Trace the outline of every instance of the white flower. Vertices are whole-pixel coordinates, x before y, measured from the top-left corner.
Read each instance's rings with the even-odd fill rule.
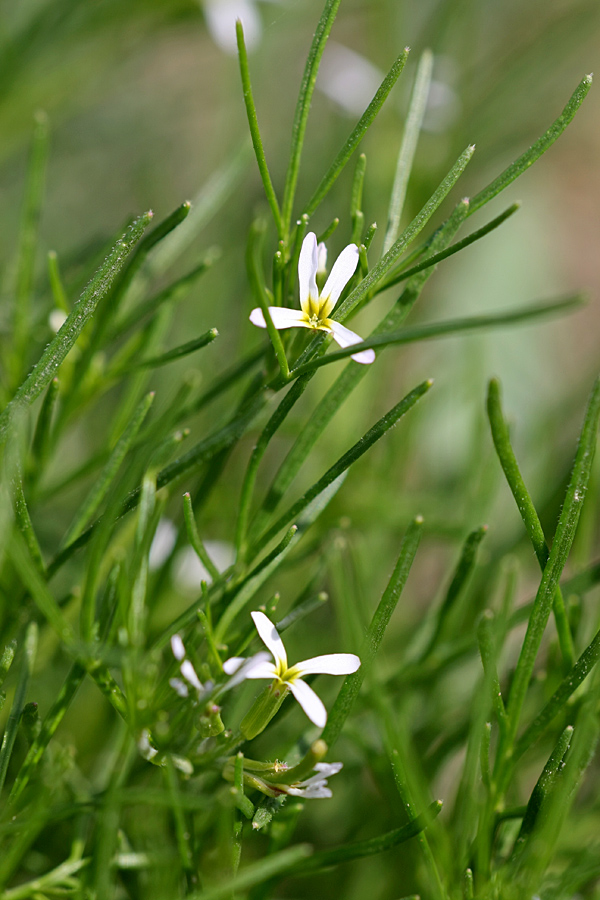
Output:
[[[290,786],[283,786],[284,792],[290,795],[301,797],[305,799],[320,799],[332,797],[332,791],[327,785],[327,778],[336,774],[342,769],[343,765],[340,761],[335,763],[317,763],[314,768],[318,774],[314,775],[307,779]]]
[[[171,638],[171,648],[175,658],[180,664],[180,672],[184,680],[177,678],[170,679],[170,685],[180,697],[187,697],[189,693],[187,685],[191,685],[197,693],[199,699],[205,694],[209,693],[213,687],[211,681],[204,684],[200,681],[193,665],[186,657],[186,651],[182,640],[179,634],[174,634]]]
[[[354,243],[346,246],[335,262],[323,289],[319,294],[316,279],[319,268],[319,255],[323,261],[323,250],[319,251],[315,233],[309,232],[303,241],[298,264],[299,288],[301,311],[284,307],[268,307],[274,327],[279,330],[295,327],[302,327],[331,334],[336,342],[343,348],[362,342],[362,338],[338,322],[329,318],[344,288],[356,270],[359,258],[358,248]],[[371,348],[352,355],[352,359],[360,363],[367,364],[374,362],[375,354]],[[250,315],[250,321],[258,327],[267,328],[262,309],[254,308]]]
[[[289,667],[284,645],[274,625],[263,612],[253,611],[251,615],[260,637],[274,658],[274,664],[264,660],[264,652],[247,661],[238,657],[229,658],[222,666],[226,673],[232,675],[245,665],[245,679],[267,679],[272,680],[290,690],[298,701],[309,719],[318,727],[323,728],[327,719],[327,712],[322,702],[313,690],[301,679],[306,675],[316,673],[322,674],[343,675],[355,672],[361,664],[357,655],[344,653],[323,655],[303,661]],[[309,779],[312,785],[314,779]]]

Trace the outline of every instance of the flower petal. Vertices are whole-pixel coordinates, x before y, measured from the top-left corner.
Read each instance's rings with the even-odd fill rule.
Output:
[[[317,727],[321,728],[325,726],[327,719],[327,713],[324,705],[312,688],[304,682],[299,679],[287,685],[297,700],[308,717]]]
[[[335,306],[344,288],[356,270],[359,258],[359,252],[356,244],[350,244],[344,248],[335,262],[321,294],[322,307],[321,312],[321,317],[328,317]]]
[[[275,675],[275,668],[270,660],[269,655],[266,651],[262,651],[247,659],[236,657],[231,658],[223,663],[223,668],[226,673],[232,676],[221,689],[224,690],[229,690],[248,678],[250,679],[259,678],[267,678],[272,679]],[[268,672],[263,669],[265,665],[269,667]]]
[[[339,653],[341,654],[329,654],[315,657],[295,664],[293,668],[302,676],[314,673],[336,675],[344,675],[353,673],[360,667],[361,663],[359,657],[353,654]]]
[[[224,672],[229,675],[233,675],[242,665],[246,660],[246,658],[240,657],[232,657],[223,662],[222,668]]]
[[[301,311],[283,307],[268,307],[274,325],[277,330],[281,330],[293,327],[311,327],[306,320],[305,314]],[[263,312],[261,308],[254,308],[249,316],[250,320],[255,326],[263,328],[267,327]]]
[[[273,663],[269,661],[262,661],[264,662],[257,663],[246,672],[244,677],[247,679],[254,680],[267,679],[272,680],[277,678],[277,669]]]
[[[321,778],[327,778],[339,773],[343,767],[343,762],[326,763],[322,762],[316,764],[314,768],[319,773]],[[313,776],[308,780],[310,783],[315,776]]]
[[[333,796],[331,790],[326,786],[326,782],[322,781],[317,784],[312,785],[308,787],[289,787],[285,789],[286,793],[293,796],[297,796],[306,799],[319,799],[330,798]]]
[[[203,691],[204,687],[200,681],[192,664],[189,660],[184,660],[181,664],[180,671],[185,680],[193,686],[198,691]]]
[[[171,648],[174,656],[177,661],[181,661],[185,656],[185,648],[182,640],[179,634],[174,634],[171,638]]]
[[[304,239],[300,253],[298,267],[299,290],[300,304],[304,313],[310,315],[309,297],[317,299],[319,294],[316,282],[316,277],[318,265],[318,256],[316,235],[312,232],[309,232]]]
[[[327,249],[325,243],[320,242],[317,247],[317,275],[321,276],[326,274],[327,268]]]
[[[362,338],[340,323],[333,320],[329,320],[334,340],[343,348],[351,346],[354,344],[362,342]],[[375,353],[373,349],[367,349],[351,356],[352,359],[359,363],[366,364],[372,363],[375,359]]]
[[[273,656],[276,663],[281,664],[284,670],[287,668],[287,657],[284,645],[275,627],[265,614],[259,611],[253,611],[251,614],[256,628],[261,639]]]

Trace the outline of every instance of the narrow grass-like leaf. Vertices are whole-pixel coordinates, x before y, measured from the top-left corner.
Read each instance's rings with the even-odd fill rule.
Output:
[[[388,221],[383,246],[383,253],[386,254],[397,238],[407,189],[417,144],[427,104],[433,68],[433,53],[429,50],[425,50],[421,56],[418,66],[405,125],[403,137],[398,157],[388,214]]]
[[[285,234],[289,231],[293,208],[302,152],[312,97],[314,90],[321,58],[338,10],[341,0],[327,0],[315,32],[307,58],[295,111],[292,129],[292,139],[289,164],[286,176],[282,206],[282,216]]]
[[[20,530],[28,549],[29,554],[37,569],[40,574],[45,575],[45,565],[40,547],[30,516],[24,493],[20,466],[18,463],[12,467],[11,477],[13,493],[13,506],[16,526]]]
[[[187,342],[160,355],[141,361],[133,366],[136,368],[156,368],[182,358],[206,346],[214,341],[219,335],[217,328],[212,328],[197,339]]]
[[[354,129],[338,153],[304,210],[305,215],[312,216],[327,195],[371,125],[403,70],[409,54],[409,48],[404,48],[395,61]]]
[[[63,546],[67,546],[75,540],[95,513],[106,496],[154,400],[155,395],[152,391],[141,401],[128,425],[119,439],[102,471],[93,486],[91,491],[80,507],[74,518],[63,539]]]
[[[553,720],[565,707],[568,700],[587,677],[600,658],[600,630],[583,652],[573,667],[566,675],[556,690],[541,711],[530,724],[516,742],[514,747],[512,756],[515,761],[542,735]]]
[[[47,260],[48,264],[48,275],[53,298],[57,308],[61,310],[67,315],[70,311],[69,304],[62,280],[59,267],[57,252],[52,250],[48,252]]]
[[[537,304],[517,310],[470,317],[416,326],[396,332],[377,334],[351,347],[336,351],[292,369],[291,376],[304,375],[328,364],[347,358],[351,355],[367,348],[379,348],[471,332],[487,328],[499,327],[523,323],[542,317],[578,309],[586,302],[586,296],[578,294],[543,304]]]
[[[330,749],[337,739],[359,693],[361,686],[371,667],[395,608],[402,593],[422,535],[423,521],[421,517],[417,517],[410,525],[403,540],[397,562],[389,582],[373,616],[360,651],[361,666],[355,673],[347,675],[331,710],[321,736]]]
[[[548,562],[549,552],[542,526],[533,503],[523,479],[511,444],[509,431],[502,411],[499,382],[493,378],[488,386],[487,410],[495,449],[510,489],[515,499],[529,537],[531,541],[542,572]],[[561,589],[558,584],[553,601],[553,609],[560,646],[564,662],[567,669],[572,667],[575,659],[573,641]]]
[[[289,368],[281,337],[274,325],[269,310],[269,300],[267,296],[264,277],[262,270],[261,257],[265,226],[262,220],[256,220],[251,227],[248,242],[246,261],[248,274],[253,294],[258,302],[263,313],[267,329],[280,369],[282,378],[285,382],[289,376]]]
[[[464,544],[456,567],[453,576],[442,603],[436,615],[433,632],[425,650],[422,655],[421,660],[425,659],[429,656],[441,637],[448,617],[466,590],[477,561],[477,552],[480,544],[487,532],[487,526],[482,526],[469,534]]]
[[[429,807],[426,813],[418,816],[403,827],[391,831],[374,838],[344,845],[338,848],[315,853],[302,864],[286,874],[300,875],[309,873],[352,860],[381,853],[408,840],[425,830],[441,811],[442,807],[441,801],[434,801]]]
[[[404,230],[389,250],[350,294],[347,298],[340,303],[334,312],[333,318],[343,320],[381,280],[393,266],[397,259],[418,235],[460,177],[472,157],[475,148],[471,144],[460,156],[454,165],[417,215]]]
[[[111,336],[118,336],[137,326],[145,318],[166,304],[175,302],[187,294],[194,282],[212,266],[219,256],[217,247],[207,252],[201,262],[185,275],[177,279],[162,290],[137,304],[133,309],[125,313],[121,319],[117,322],[111,330]]]
[[[436,264],[460,251],[493,231],[520,209],[521,203],[516,201],[502,213],[484,226],[457,242],[447,249],[433,255],[429,255],[420,263],[409,268],[403,265],[397,274],[393,273],[382,283],[377,287],[376,292],[378,293]],[[422,248],[422,252],[427,248]]]
[[[271,540],[291,521],[297,518],[310,503],[329,485],[334,481],[352,465],[398,421],[431,388],[433,382],[428,380],[416,387],[385,415],[348,451],[297,501],[289,507],[271,527],[256,542],[254,546],[263,546]]]
[[[125,234],[117,241],[110,254],[83,292],[79,300],[56,335],[43,352],[40,359],[17,391],[13,399],[0,415],[0,442],[4,437],[15,410],[29,405],[44,389],[50,382],[76,341],[84,327],[92,316],[102,298],[107,294],[130,252],[142,235],[153,214],[149,212],[136,219]]]
[[[532,791],[513,851],[513,857],[521,852],[525,843],[534,829],[539,823],[538,821],[543,804],[557,777],[565,755],[570,746],[574,730],[572,726],[567,726],[561,734]]]
[[[40,611],[72,654],[78,657],[79,651],[73,630],[36,568],[19,533],[15,531],[9,550],[11,558],[20,577]],[[122,691],[106,667],[93,661],[87,668],[90,675],[105,696],[118,712],[125,718],[127,714],[127,704]]]
[[[31,622],[25,632],[23,644],[23,652],[15,694],[0,748],[0,795],[3,788],[18,729],[20,724],[29,682],[33,667],[37,648],[38,630],[36,623]]]
[[[251,137],[258,166],[267,199],[272,212],[279,238],[283,239],[285,235],[280,209],[270,176],[260,133],[252,91],[249,68],[242,21],[237,18],[236,25],[236,33],[239,64],[245,105]]]
[[[477,630],[477,636],[480,654],[487,682],[489,687],[491,704],[501,730],[506,730],[506,712],[501,692],[496,663],[497,656],[496,639],[494,632],[494,615],[492,611],[486,610],[482,613]]]
[[[33,475],[37,474],[36,469],[42,468],[48,454],[51,438],[52,419],[59,391],[59,382],[58,378],[52,378],[40,407],[31,447]]]
[[[283,561],[293,546],[292,541],[298,530],[297,526],[293,525],[287,532],[282,540],[250,574],[244,581],[240,589],[236,592],[215,628],[214,636],[217,643],[224,641],[230,625],[255,595],[257,591],[271,574]]]
[[[190,493],[186,492],[183,499],[184,515],[185,524],[189,542],[199,559],[210,575],[213,580],[217,580],[220,576],[219,572],[212,561],[205,548],[202,540],[198,532],[193,511],[192,501]]]
[[[41,111],[36,114],[31,153],[25,191],[25,199],[21,222],[17,260],[17,275],[15,295],[14,322],[11,351],[12,373],[14,381],[18,384],[29,359],[28,347],[30,331],[31,302],[33,289],[36,250],[38,241],[38,228],[43,199],[49,140],[49,130],[47,114]]]
[[[509,720],[509,736],[512,743],[517,730],[521,711],[539,648],[552,605],[557,586],[575,536],[576,529],[589,481],[600,416],[600,378],[595,384],[587,409],[570,480],[554,537],[548,561],[544,569],[534,606],[513,679],[507,709]]]
[[[267,856],[262,860],[252,863],[241,870],[234,879],[225,882],[197,893],[189,895],[188,900],[229,900],[235,894],[275,877],[285,875],[297,865],[302,866],[313,851],[309,844],[298,844],[293,847]]]
[[[194,870],[192,854],[189,842],[190,837],[189,830],[186,825],[185,814],[181,801],[181,795],[176,771],[172,759],[167,755],[166,765],[163,769],[171,802],[170,806],[174,821],[177,846],[181,865],[188,883],[188,889],[192,886],[194,879]]]
[[[28,784],[50,741],[56,731],[83,681],[86,674],[86,668],[80,663],[76,662],[71,668],[55,701],[44,719],[40,733],[30,746],[24,761],[15,779],[9,798],[9,803],[14,803]]]
[[[135,276],[152,250],[171,232],[180,225],[188,217],[191,207],[190,201],[185,201],[168,216],[160,222],[141,240],[132,254],[127,264],[123,269],[116,280],[110,294],[108,302],[102,308],[96,324],[96,331],[92,341],[93,345],[98,345],[104,332],[105,327],[116,313],[121,300],[131,284]]]
[[[557,140],[573,119],[586,96],[592,84],[592,75],[586,75],[581,81],[560,115],[536,142],[486,187],[475,195],[471,200],[469,216],[489,202],[524,172]]]
[[[396,786],[404,808],[410,820],[414,821],[418,816],[417,809],[409,785],[408,768],[400,752],[397,748],[390,751],[388,747],[388,753]],[[446,900],[446,892],[442,883],[437,863],[424,830],[415,836],[429,874],[429,880],[432,897],[436,900]],[[388,714],[387,719],[391,718]]]

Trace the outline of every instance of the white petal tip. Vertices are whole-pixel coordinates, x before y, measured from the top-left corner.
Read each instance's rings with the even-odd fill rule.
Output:
[[[374,350],[369,349],[353,355],[352,354],[351,358],[358,363],[363,364],[370,364],[374,362],[376,357]]]
[[[256,308],[251,311],[249,318],[252,324],[258,327],[265,328],[267,327],[263,312],[260,308]]]

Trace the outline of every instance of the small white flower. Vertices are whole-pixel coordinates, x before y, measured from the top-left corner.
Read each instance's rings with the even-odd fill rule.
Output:
[[[174,634],[171,638],[171,648],[175,658],[180,664],[180,672],[184,680],[177,678],[170,679],[170,685],[180,697],[187,697],[189,692],[186,683],[192,687],[197,693],[199,700],[203,694],[209,693],[213,687],[211,681],[204,684],[200,681],[193,665],[190,660],[186,658],[186,651],[182,640],[179,634]]]
[[[302,679],[306,674],[318,674],[346,675],[355,672],[361,664],[358,656],[346,653],[321,655],[298,663],[289,668],[284,645],[275,627],[265,614],[255,610],[251,615],[260,637],[274,658],[274,664],[264,660],[264,652],[247,661],[236,656],[223,663],[223,669],[227,674],[232,675],[245,665],[244,679],[265,679],[272,680],[289,689],[297,700],[310,720],[318,727],[323,728],[327,719],[327,712],[322,702],[313,690]]]
[[[301,797],[305,799],[323,799],[332,797],[332,791],[327,785],[327,778],[336,774],[342,769],[343,765],[340,761],[335,763],[316,763],[315,768],[316,774],[305,780],[289,786],[284,786],[284,792],[290,795]]]
[[[323,252],[319,252],[315,233],[309,232],[303,241],[298,264],[299,288],[301,311],[284,307],[268,307],[269,313],[276,329],[280,330],[295,327],[302,327],[331,334],[336,342],[343,348],[362,342],[362,338],[337,321],[329,318],[344,288],[356,270],[359,258],[358,247],[354,244],[347,245],[337,259],[322,291],[318,290],[316,279],[319,268],[319,255],[323,259]],[[375,354],[371,348],[352,355],[352,359],[360,363],[367,364],[374,362]],[[262,309],[254,308],[250,315],[250,321],[258,327],[267,328]]]

